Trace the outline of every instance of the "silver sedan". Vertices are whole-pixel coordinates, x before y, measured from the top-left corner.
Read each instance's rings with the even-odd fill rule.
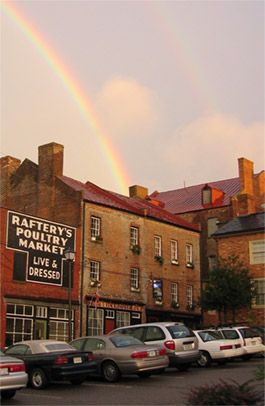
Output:
[[[0,386],[1,398],[6,399],[10,399],[15,395],[16,391],[26,386],[28,381],[28,376],[25,370],[25,365],[23,361],[19,359],[12,357],[6,355],[0,351]]]
[[[99,336],[94,336],[82,337],[71,342],[71,345],[80,351],[93,351],[93,353],[97,362],[97,374],[105,378],[106,381],[111,382],[115,382],[120,378],[122,374],[136,374],[141,377],[145,377],[149,376],[153,373],[160,373],[168,366],[169,362],[168,356],[166,354],[166,349],[161,346],[155,345],[147,345],[132,336],[120,335],[106,336],[108,335],[103,335]]]

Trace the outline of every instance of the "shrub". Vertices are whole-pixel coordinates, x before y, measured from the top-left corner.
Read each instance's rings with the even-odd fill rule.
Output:
[[[257,405],[263,398],[263,393],[259,392],[254,388],[250,384],[251,381],[244,382],[243,384],[238,384],[237,382],[233,381],[230,383],[220,380],[218,383],[210,385],[205,385],[192,389],[188,397],[187,405]]]

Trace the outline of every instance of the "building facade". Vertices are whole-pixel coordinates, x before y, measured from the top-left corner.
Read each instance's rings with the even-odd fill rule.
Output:
[[[265,213],[255,213],[238,217],[233,219],[217,231],[214,236],[217,242],[217,248],[218,256],[224,258],[228,258],[236,253],[243,265],[248,269],[257,292],[257,295],[253,301],[251,311],[247,309],[242,309],[236,313],[236,324],[264,325],[265,288]],[[216,315],[210,313],[208,316],[208,322],[211,324],[216,324]],[[232,314],[228,314],[228,322],[232,323]]]
[[[216,263],[218,256],[222,256],[226,257],[234,251],[232,255],[244,256],[246,261],[249,256],[249,250],[248,245],[242,245],[237,243],[229,245],[225,243],[228,239],[215,238],[218,234],[218,230],[221,230],[234,219],[257,213],[264,213],[265,205],[265,174],[264,170],[257,174],[254,174],[254,166],[253,162],[245,158],[240,158],[238,161],[238,168],[239,176],[236,178],[227,179],[165,192],[155,192],[150,195],[150,199],[155,199],[164,204],[165,209],[180,216],[190,222],[200,225],[201,231],[200,250],[202,282],[206,279],[209,271]],[[207,312],[203,314],[203,323],[208,324],[213,319],[212,312]],[[254,267],[247,261],[250,266],[251,275],[256,279],[256,266]],[[255,313],[258,321],[260,318],[259,314],[264,310],[264,303],[261,310]],[[238,234],[237,240],[244,239],[243,234]],[[252,230],[251,234],[253,238],[259,239],[259,233],[254,238]]]
[[[147,189],[137,186],[130,187],[130,196],[123,196],[103,189],[89,182],[83,183],[63,175],[63,145],[51,143],[39,147],[38,165],[26,159],[22,162],[11,156],[0,158],[1,179],[1,270],[1,306],[2,310],[1,329],[1,345],[5,346],[20,339],[33,338],[47,338],[68,339],[67,324],[69,320],[69,291],[71,292],[72,308],[72,336],[105,333],[116,327],[148,320],[180,320],[194,326],[200,322],[200,308],[195,306],[200,294],[200,275],[199,228],[183,219],[170,213],[154,201],[149,201]],[[69,265],[65,259],[66,247],[75,251],[75,260],[71,274],[72,282],[69,289]]]

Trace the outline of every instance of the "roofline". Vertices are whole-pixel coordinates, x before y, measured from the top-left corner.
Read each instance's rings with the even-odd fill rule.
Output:
[[[176,224],[172,223],[172,222],[160,219],[149,215],[145,215],[141,213],[135,213],[135,212],[120,208],[113,208],[113,206],[111,205],[95,202],[91,201],[87,199],[83,198],[83,202],[86,202],[94,204],[99,206],[106,207],[123,212],[134,214],[138,216],[138,217],[147,218],[151,220],[156,221],[161,223],[165,223],[171,225],[175,227],[181,228],[192,232],[198,233],[202,232],[199,229],[193,228],[192,227],[197,227],[191,223],[191,227],[186,227],[184,225]],[[173,215],[177,215],[177,214],[169,212],[169,213]]]
[[[219,233],[215,235],[214,233],[212,236],[215,240],[216,239],[224,237],[229,237],[233,235],[238,236],[236,235],[251,234],[256,234],[259,230],[261,233],[265,233],[264,227],[260,228],[258,228],[250,230],[246,230],[236,231],[227,232]]]

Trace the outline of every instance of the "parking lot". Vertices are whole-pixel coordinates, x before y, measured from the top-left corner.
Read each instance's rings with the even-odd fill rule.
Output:
[[[216,383],[221,379],[230,382],[233,380],[239,383],[254,379],[253,385],[262,392],[264,388],[263,381],[255,381],[255,371],[264,364],[264,358],[254,358],[245,362],[241,360],[230,362],[222,366],[218,365],[214,365],[209,368],[199,368],[194,366],[188,371],[184,372],[180,372],[173,368],[168,368],[164,374],[155,376],[145,379],[134,376],[125,376],[119,382],[111,384],[105,382],[99,378],[92,378],[84,383],[80,386],[73,386],[66,383],[52,384],[46,389],[38,391],[28,388],[18,391],[14,399],[7,401],[2,401],[3,405],[70,405],[179,405],[184,405],[188,394],[193,387],[205,384]]]

